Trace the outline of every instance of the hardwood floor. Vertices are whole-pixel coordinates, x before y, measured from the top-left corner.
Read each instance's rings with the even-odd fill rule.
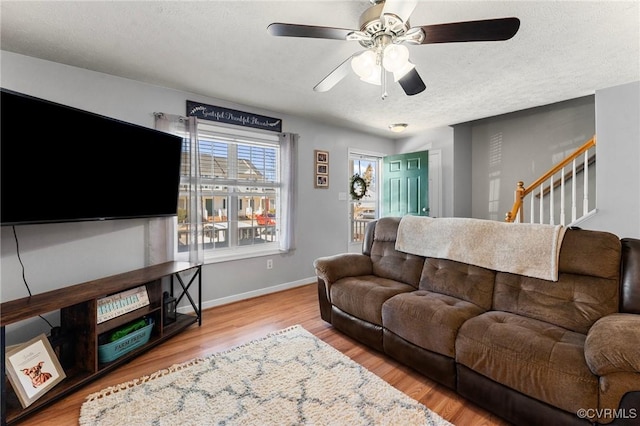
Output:
[[[62,400],[23,420],[19,425],[77,425],[81,406],[86,396],[110,386],[129,381],[165,368],[171,365],[227,349],[263,336],[269,332],[299,324],[322,340],[336,348],[392,385],[423,404],[457,426],[507,426],[508,424],[460,397],[448,389],[426,378],[386,356],[348,338],[320,319],[317,298],[317,288],[315,283],[296,288],[205,310],[201,328],[196,325],[76,392]]]

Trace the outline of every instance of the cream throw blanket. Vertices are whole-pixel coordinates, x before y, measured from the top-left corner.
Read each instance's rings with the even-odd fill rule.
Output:
[[[559,253],[565,230],[561,225],[527,224],[520,224],[468,218],[436,218],[413,216],[404,216],[400,222],[396,242],[396,250],[421,256],[453,260],[494,270],[554,281],[558,281],[558,267]]]

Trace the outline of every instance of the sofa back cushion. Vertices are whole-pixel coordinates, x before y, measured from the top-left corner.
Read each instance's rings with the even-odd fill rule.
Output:
[[[617,236],[605,232],[569,229],[565,234],[560,252],[559,265],[559,280],[555,282],[500,272],[496,276],[493,305],[493,309],[510,312],[551,323],[573,331],[586,334],[593,323],[604,316],[618,311],[621,249],[621,243]]]
[[[424,261],[423,257],[400,252],[395,250],[395,244],[398,226],[400,221],[400,217],[385,217],[376,221],[370,252],[373,268],[373,274],[380,277],[394,280],[405,283],[417,288]]]
[[[485,310],[489,310],[492,305],[493,292],[496,272],[491,270],[467,264],[445,259],[426,258],[421,275],[419,289],[440,293],[458,298],[474,304]]]

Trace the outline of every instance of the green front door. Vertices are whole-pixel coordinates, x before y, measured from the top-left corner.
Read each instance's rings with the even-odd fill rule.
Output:
[[[383,157],[382,216],[403,216],[408,214],[413,215],[425,216],[429,215],[428,180],[428,151],[417,152]]]

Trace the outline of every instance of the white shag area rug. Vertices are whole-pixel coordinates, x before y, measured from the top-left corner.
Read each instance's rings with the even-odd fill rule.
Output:
[[[451,424],[301,327],[297,325],[226,351],[171,367],[135,381],[112,387],[88,396],[81,409],[80,425],[172,425],[198,425],[408,425],[451,426]]]

